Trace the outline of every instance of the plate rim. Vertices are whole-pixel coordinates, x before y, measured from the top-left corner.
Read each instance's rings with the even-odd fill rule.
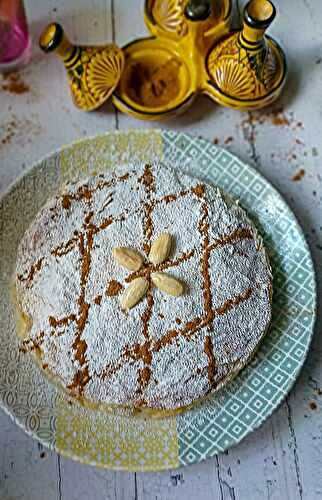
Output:
[[[246,434],[240,436],[221,450],[216,450],[188,464],[181,461],[179,452],[177,466],[170,465],[171,469],[197,464],[239,444],[243,439],[256,430],[280,407],[287,398],[292,390],[307,359],[314,335],[316,331],[317,311],[317,273],[310,246],[300,223],[297,217],[276,186],[254,167],[224,147],[212,144],[210,140],[184,131],[151,127],[142,129],[130,128],[122,130],[112,130],[76,139],[51,151],[32,163],[29,167],[12,180],[0,195],[0,204],[17,186],[23,178],[31,174],[33,170],[36,170],[45,162],[78,144],[84,143],[108,136],[119,135],[124,135],[132,133],[140,135],[155,133],[159,135],[164,146],[164,134],[170,132],[175,136],[183,135],[194,141],[208,144],[217,151],[225,152],[230,157],[243,165],[248,170],[264,181],[274,193],[282,204],[286,206],[293,219],[297,231],[301,236],[304,249],[310,261],[311,267],[310,275],[312,280],[312,295],[313,299],[311,324],[304,352],[300,361],[293,374],[289,376],[289,382],[282,394],[272,405],[271,409],[261,416],[259,420],[248,429]],[[55,440],[51,442],[37,436],[35,432],[25,426],[23,420],[14,415],[6,405],[0,399],[0,409],[20,428],[29,436],[38,441],[49,449],[81,463],[112,470],[135,471],[157,471],[168,470],[169,466],[160,464],[156,467],[146,465],[142,468],[117,465],[108,465],[85,458],[80,454],[77,455],[69,451],[67,447],[63,448],[57,445]],[[206,179],[210,184],[214,185],[212,179]],[[190,175],[198,178],[198,174],[191,173]],[[179,441],[179,433],[177,429],[177,438]],[[221,186],[219,190],[226,191]],[[236,199],[235,194],[231,195]]]

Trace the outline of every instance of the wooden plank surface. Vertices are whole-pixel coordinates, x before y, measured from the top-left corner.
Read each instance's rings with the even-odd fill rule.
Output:
[[[141,122],[116,112],[110,103],[98,112],[87,114],[75,109],[69,99],[63,66],[56,58],[41,54],[35,44],[31,63],[21,73],[24,82],[30,87],[30,91],[20,95],[0,91],[0,192],[4,191],[17,176],[42,156],[79,137],[92,135],[107,130],[157,126],[190,132],[214,140],[253,165],[279,189],[301,222],[311,247],[318,273],[318,287],[321,296],[322,240],[322,138],[320,126],[322,121],[322,10],[319,2],[311,0],[283,0],[278,7],[278,16],[270,32],[286,48],[289,64],[289,77],[286,91],[278,104],[263,113],[243,113],[217,107],[205,98],[200,98],[185,115],[164,123]],[[138,474],[106,471],[73,462],[44,449],[15,426],[6,415],[0,412],[0,500],[140,499],[181,500],[307,499],[322,499],[322,424],[321,413],[322,363],[321,316],[319,316],[312,348],[305,366],[294,389],[279,409],[262,427],[228,452],[198,465],[161,473]],[[50,20],[60,20],[73,40],[84,43],[97,43],[114,39],[120,46],[132,39],[147,34],[142,17],[142,0],[68,0],[28,0],[26,4],[32,35],[36,41],[42,26]],[[306,171],[303,179],[297,183],[291,180],[300,167]],[[246,3],[239,0],[239,10]]]

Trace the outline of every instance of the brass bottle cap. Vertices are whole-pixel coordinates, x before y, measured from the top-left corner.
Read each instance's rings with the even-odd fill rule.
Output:
[[[58,47],[61,42],[63,38],[64,34],[63,30],[60,24],[56,23],[49,24],[40,36],[39,41],[39,45],[42,50],[47,53],[54,51]]]
[[[187,4],[184,11],[186,18],[190,20],[191,21],[201,21],[205,20],[210,16],[211,12],[211,5],[209,0],[190,0]]]

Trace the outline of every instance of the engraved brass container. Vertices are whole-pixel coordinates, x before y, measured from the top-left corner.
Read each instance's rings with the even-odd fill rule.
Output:
[[[284,54],[277,43],[265,35],[266,30],[275,17],[276,11],[270,0],[250,0],[244,11],[244,25],[241,31],[231,32],[232,0],[146,0],[144,15],[146,25],[152,36],[132,41],[120,49],[114,45],[99,47],[79,47],[71,44],[59,24],[50,24],[40,36],[40,46],[45,52],[54,51],[63,59],[74,101],[77,106],[86,110],[96,109],[111,96],[114,104],[120,110],[140,119],[151,120],[166,118],[184,111],[193,101],[197,94],[204,93],[217,103],[241,109],[259,108],[269,104],[279,96],[285,82],[286,67]]]

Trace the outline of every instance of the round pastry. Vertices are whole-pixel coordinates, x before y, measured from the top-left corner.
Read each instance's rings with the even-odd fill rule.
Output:
[[[67,390],[90,404],[173,411],[186,407],[222,387],[248,362],[268,328],[271,316],[272,275],[261,238],[243,210],[217,189],[161,164],[138,164],[119,167],[113,172],[89,178],[77,184],[69,184],[43,207],[25,234],[19,247],[16,270],[16,288],[18,305],[27,325],[20,349],[35,352],[45,370],[57,379]]]

